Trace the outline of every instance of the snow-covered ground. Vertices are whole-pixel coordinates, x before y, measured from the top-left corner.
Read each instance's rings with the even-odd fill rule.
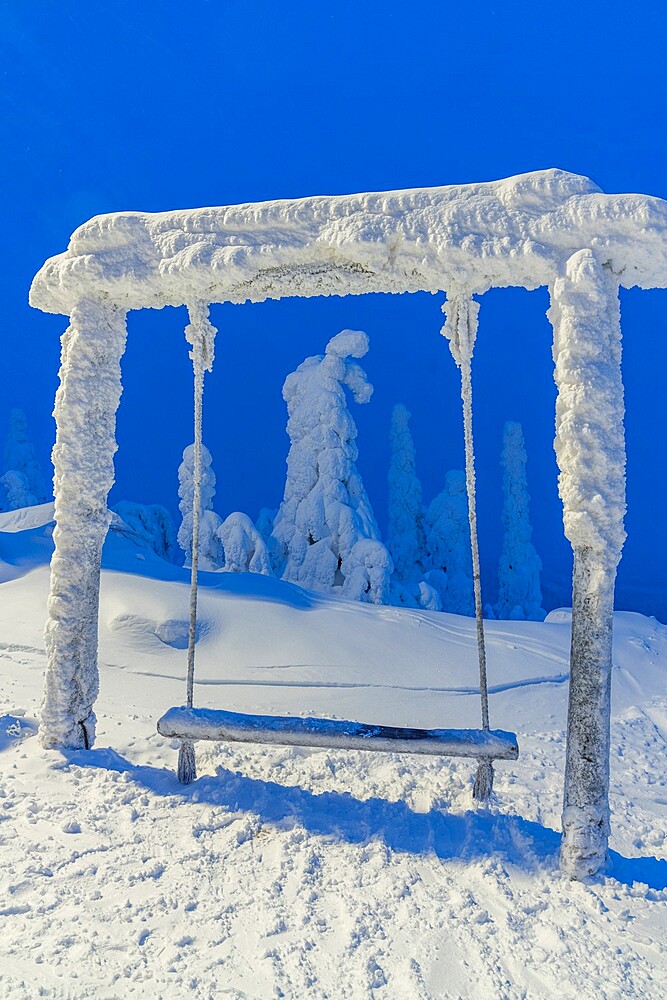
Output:
[[[612,867],[609,877],[587,884],[566,881],[557,868],[567,692],[569,614],[554,611],[545,623],[489,622],[488,649],[492,725],[519,733],[519,762],[499,764],[492,809],[473,808],[473,762],[395,755],[198,744],[199,780],[185,789],[175,781],[176,747],[156,734],[155,722],[167,707],[184,702],[188,574],[112,532],[105,548],[100,624],[101,687],[97,746],[89,752],[45,752],[34,737],[45,657],[42,637],[51,545],[45,509],[0,523],[0,994],[9,998],[83,997],[380,998],[662,997],[667,995],[667,783],[664,765],[667,730],[667,627],[636,614],[616,614],[612,749]],[[369,606],[313,594],[266,577],[203,573],[195,703],[244,711],[305,714],[425,727],[478,725],[474,622],[451,615]]]

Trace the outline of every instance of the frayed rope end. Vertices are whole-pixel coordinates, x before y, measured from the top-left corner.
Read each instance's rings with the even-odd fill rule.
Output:
[[[183,784],[189,784],[193,782],[197,776],[194,744],[190,741],[182,741],[179,749],[178,762],[178,780]]]
[[[489,759],[482,759],[479,763],[475,778],[473,793],[473,799],[480,802],[487,802],[493,789],[494,773],[492,761]]]

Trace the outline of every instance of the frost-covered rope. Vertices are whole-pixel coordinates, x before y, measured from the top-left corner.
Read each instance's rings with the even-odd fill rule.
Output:
[[[202,448],[203,373],[195,362],[194,367],[194,451],[191,567],[191,578],[187,667],[187,687],[186,702],[188,709],[193,706],[193,697],[198,590],[198,565],[201,510]]]
[[[467,293],[456,293],[451,296],[443,307],[447,319],[442,332],[449,339],[451,352],[461,373],[461,393],[463,412],[466,482],[472,563],[480,689],[482,728],[489,731],[489,708],[486,658],[476,506],[476,483],[472,415],[472,383],[471,366],[477,330],[479,304]],[[478,767],[473,793],[474,798],[483,801],[488,800],[493,784],[493,767],[491,759],[482,759]]]
[[[201,511],[203,392],[205,371],[211,371],[213,362],[215,330],[208,318],[209,307],[202,302],[188,307],[190,322],[185,331],[187,341],[193,346],[190,355],[193,364],[194,382],[194,447],[191,576],[187,662],[186,703],[188,708],[193,707],[193,697],[197,619],[199,542]],[[196,777],[196,765],[194,745],[191,741],[183,740],[179,749],[178,778],[183,784],[190,784]]]
[[[474,464],[474,450],[472,432],[472,395],[471,358],[463,358],[461,366],[461,390],[463,409],[467,497],[473,572],[473,582],[480,681],[482,726],[484,730],[489,730],[489,714],[485,640],[483,620],[483,613],[476,505],[476,480]]]

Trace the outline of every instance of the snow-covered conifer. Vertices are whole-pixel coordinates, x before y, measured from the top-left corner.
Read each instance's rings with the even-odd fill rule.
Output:
[[[287,462],[287,476],[283,500],[275,520],[273,534],[279,543],[284,560],[283,578],[324,592],[340,592],[345,584],[344,562],[349,558],[355,543],[362,539],[379,540],[379,533],[371,506],[355,463],[358,456],[356,441],[357,429],[347,406],[346,388],[358,404],[368,402],[373,391],[364,371],[354,359],[364,357],[370,344],[364,332],[344,330],[328,343],[325,354],[308,358],[284,381],[283,392],[289,415],[287,429],[291,444]]]
[[[237,573],[245,572],[274,576],[268,550],[263,538],[249,517],[241,512],[234,512],[229,515],[218,529],[217,535],[224,549],[224,571]]]
[[[442,602],[438,590],[431,584],[425,580],[421,580],[418,585],[418,603],[423,609],[433,611],[442,611]]]
[[[497,618],[506,619],[543,621],[544,615],[540,582],[541,561],[531,540],[532,532],[529,515],[529,496],[527,488],[526,469],[527,458],[521,424],[507,421],[504,428],[502,457],[504,502],[502,515],[503,527],[503,548],[499,563],[499,596],[495,611]]]
[[[277,512],[275,509],[265,508],[261,508],[255,523],[255,527],[266,542],[272,537],[273,529]]]
[[[121,501],[112,508],[119,516],[127,531],[120,527],[114,528],[113,521],[111,527],[119,533],[126,534],[143,544],[165,560],[174,561],[177,549],[175,529],[171,515],[167,509],[160,504],[147,505],[129,501]]]
[[[221,543],[217,535],[222,519],[212,510],[212,501],[215,494],[216,477],[212,467],[212,458],[208,449],[202,444],[201,515],[199,533],[199,568],[203,570],[217,570],[223,565],[224,555]],[[183,460],[179,468],[179,506],[182,516],[182,521],[178,531],[178,542],[185,555],[185,566],[192,566],[193,505],[194,491],[194,446],[190,445],[183,451]]]
[[[25,412],[19,408],[10,410],[9,426],[4,445],[4,469],[7,473],[11,471],[21,474],[25,479],[27,486],[27,492],[34,497],[32,505],[45,502],[52,496],[50,490],[46,487],[44,477],[35,456],[33,445],[28,438],[27,429],[27,422]]]
[[[35,495],[31,492],[27,476],[21,472],[10,468],[0,479],[2,506],[5,510],[15,510],[36,505],[38,501]]]
[[[275,521],[278,512],[276,509],[262,508],[259,512],[255,526],[264,541],[268,554],[273,574],[279,577],[281,576],[284,568],[284,560],[282,547],[274,535],[273,532]]]
[[[429,570],[425,580],[439,592],[443,611],[466,615],[474,615],[474,600],[465,472],[452,469],[446,476],[444,489],[432,502],[426,511],[425,520],[426,546],[426,562]]]
[[[412,582],[420,579],[423,573],[423,563],[425,539],[424,534],[421,484],[416,474],[415,448],[409,426],[410,413],[403,404],[398,404],[393,408],[391,424],[391,455],[388,479],[389,506],[388,511],[388,547],[393,560],[396,577],[403,582]]]
[[[394,568],[390,554],[382,542],[376,539],[362,538],[357,541],[349,552],[342,559],[341,570],[344,580],[342,591],[345,596],[351,599],[376,604],[386,604],[390,602],[391,575]]]
[[[442,588],[434,586],[425,579],[418,582],[403,583],[394,576],[390,583],[389,598],[386,603],[397,607],[420,608],[432,611],[442,611],[440,591],[446,585],[446,577],[441,574],[445,583]]]

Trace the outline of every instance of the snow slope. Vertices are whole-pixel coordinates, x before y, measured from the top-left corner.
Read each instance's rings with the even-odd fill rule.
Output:
[[[48,526],[15,529],[45,519],[26,515],[0,534],[0,993],[12,997],[228,997],[232,998],[657,997],[667,995],[667,784],[662,766],[667,736],[667,627],[629,612],[616,615],[612,749],[612,868],[609,876],[590,884],[570,883],[557,869],[567,690],[569,613],[553,612],[544,623],[488,622],[488,651],[492,725],[519,732],[520,761],[498,765],[495,802],[489,811],[474,809],[470,788],[475,763],[448,759],[244,746],[198,745],[199,780],[185,789],[175,780],[176,748],[155,733],[155,721],[167,707],[184,702],[188,573],[111,532],[105,548],[100,625],[101,688],[96,749],[65,754],[42,750],[34,737],[45,657],[42,637],[51,545]],[[398,725],[475,727],[479,721],[473,621],[445,614],[363,605],[312,593],[265,576],[203,574],[195,702],[231,710],[321,715]]]

